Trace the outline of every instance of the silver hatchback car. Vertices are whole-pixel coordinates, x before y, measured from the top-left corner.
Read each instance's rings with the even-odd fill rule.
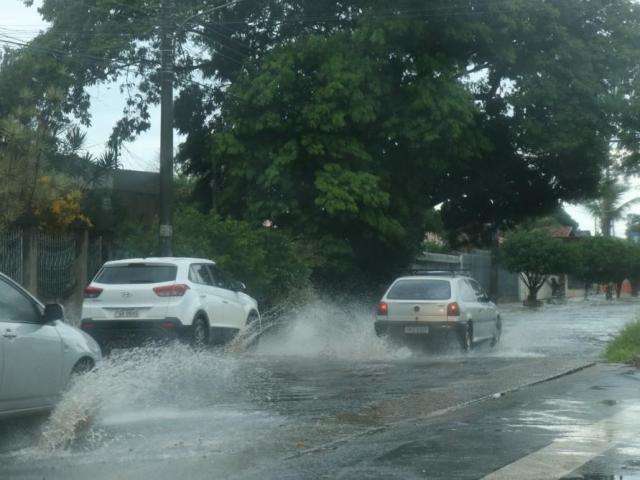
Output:
[[[402,277],[395,280],[388,289],[377,306],[375,317],[375,330],[378,335],[410,341],[421,340],[446,340],[453,334],[464,350],[470,350],[477,342],[488,341],[494,346],[499,342],[502,326],[500,315],[496,306],[490,299],[478,282],[471,277],[449,272]]]
[[[72,374],[84,372],[101,362],[101,352],[95,341],[83,332],[64,322],[62,306],[55,304],[43,305],[17,283],[0,273],[0,418],[11,415],[22,414],[51,409],[69,382]]]

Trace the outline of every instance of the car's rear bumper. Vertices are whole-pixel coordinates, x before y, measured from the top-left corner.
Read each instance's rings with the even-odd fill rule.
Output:
[[[190,327],[183,325],[178,318],[169,317],[162,319],[128,320],[103,320],[83,319],[80,326],[83,331],[93,337],[102,348],[108,350],[114,347],[122,347],[137,346],[152,342],[165,342],[186,337],[190,331]]]
[[[431,321],[427,322],[409,321],[377,320],[374,325],[376,334],[382,336],[409,338],[432,337],[439,337],[446,336],[452,332],[457,334],[464,332],[464,324],[459,322]]]

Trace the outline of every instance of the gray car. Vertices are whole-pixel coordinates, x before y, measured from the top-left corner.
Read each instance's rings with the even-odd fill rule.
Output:
[[[80,330],[63,322],[63,308],[58,304],[43,305],[18,284],[0,273],[0,417],[46,410],[54,406],[61,393],[68,384],[72,374],[86,371],[102,360],[100,348],[92,338]]]
[[[453,336],[458,339],[463,350],[470,350],[477,342],[488,341],[494,346],[500,340],[502,326],[500,315],[497,308],[476,280],[468,276],[450,273],[402,277],[395,280],[385,293],[376,309],[375,329],[378,336],[389,336],[399,339],[411,341],[422,340],[446,340]]]

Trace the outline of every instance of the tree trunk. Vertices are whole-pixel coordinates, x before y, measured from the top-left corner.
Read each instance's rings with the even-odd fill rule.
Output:
[[[612,300],[613,298],[613,294],[612,290],[611,285],[610,283],[607,283],[605,287],[605,298],[608,300]]]
[[[537,298],[537,294],[539,290],[539,286],[538,288],[533,288],[529,287],[528,295],[526,300],[523,303],[524,306],[535,308],[536,307],[540,307],[541,303]]]
[[[616,298],[620,300],[622,288],[622,282],[618,282],[615,284],[616,294]]]

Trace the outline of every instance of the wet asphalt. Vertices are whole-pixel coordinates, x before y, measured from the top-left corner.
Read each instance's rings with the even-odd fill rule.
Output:
[[[0,478],[105,478],[409,478],[481,478],[557,441],[582,444],[590,438],[575,425],[591,425],[631,408],[640,398],[640,376],[626,367],[598,365],[532,387],[526,386],[598,361],[606,341],[640,311],[640,304],[627,299],[612,303],[599,299],[547,306],[534,312],[515,306],[503,307],[504,334],[499,347],[480,346],[468,355],[457,351],[417,352],[387,344],[374,336],[366,307],[311,303],[286,322],[287,327],[266,332],[256,348],[246,349],[240,344],[225,351],[195,352],[181,345],[116,352],[101,368],[76,382],[50,417],[9,420],[0,424]],[[565,478],[607,478],[640,476],[640,446],[630,437],[613,435],[610,445],[569,472],[560,471]],[[510,392],[494,399],[495,392]],[[632,431],[635,422],[625,422]]]

